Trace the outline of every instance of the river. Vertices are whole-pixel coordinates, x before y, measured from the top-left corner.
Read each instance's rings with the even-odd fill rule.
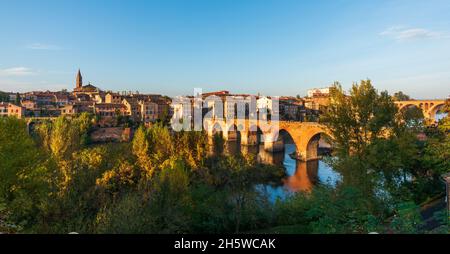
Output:
[[[287,176],[283,181],[283,185],[276,187],[269,185],[261,185],[257,186],[258,189],[265,192],[269,195],[271,201],[275,201],[277,199],[283,199],[292,194],[300,191],[309,192],[318,184],[324,184],[334,186],[341,178],[341,176],[322,160],[317,160],[306,162],[295,160],[289,155],[295,152],[296,148],[294,144],[285,144],[285,152],[271,153],[264,150],[263,145],[257,146],[242,146],[237,142],[226,142],[226,150],[228,154],[236,154],[240,153],[245,154],[253,154],[257,159],[259,163],[282,166],[285,168]]]

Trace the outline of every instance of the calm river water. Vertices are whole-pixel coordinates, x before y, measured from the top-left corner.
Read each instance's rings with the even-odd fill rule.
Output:
[[[256,156],[257,160],[261,163],[282,166],[285,168],[287,174],[287,178],[283,180],[283,185],[278,187],[267,185],[256,186],[261,190],[268,193],[272,201],[274,201],[278,198],[283,199],[289,195],[296,192],[303,191],[309,192],[318,184],[325,184],[333,186],[341,179],[341,176],[322,160],[319,160],[304,162],[293,159],[290,155],[295,152],[296,148],[294,144],[285,144],[285,152],[273,153],[266,152],[263,148],[263,145],[259,146],[240,146],[238,142],[227,142],[226,147],[226,151],[230,154],[235,154],[239,153],[246,154],[252,154]]]

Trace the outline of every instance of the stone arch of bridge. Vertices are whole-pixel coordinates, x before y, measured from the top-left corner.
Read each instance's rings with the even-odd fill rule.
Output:
[[[240,142],[241,140],[241,131],[240,131],[242,127],[240,128],[238,128],[238,124],[236,123],[232,123],[227,125],[226,126],[225,132],[223,132],[224,139],[227,141],[235,141]]]
[[[296,157],[301,160],[307,161],[311,160],[315,160],[319,158],[318,153],[319,143],[322,137],[326,137],[331,138],[331,134],[326,128],[326,127],[319,124],[293,123],[287,124],[281,124],[277,132],[267,134],[265,135],[271,137],[267,140],[272,140],[264,144],[265,149],[268,151],[276,152],[284,150],[284,143],[282,137],[283,133],[284,133],[291,137],[296,147]]]
[[[222,136],[223,136],[224,129],[225,130],[227,130],[226,125],[223,123],[219,121],[215,121],[217,122],[212,122],[209,126],[208,132],[210,136],[214,136],[214,135],[218,134]]]
[[[254,145],[258,145],[262,143],[264,139],[264,135],[260,127],[256,124],[246,124],[249,125],[245,127],[248,127],[243,129],[242,130],[240,134],[241,140],[241,145],[252,146]]]
[[[399,111],[401,111],[407,108],[412,107],[416,107],[422,110],[424,109],[422,108],[423,104],[419,103],[407,102],[408,103],[404,103],[398,104]]]
[[[435,120],[436,120],[436,116],[439,111],[444,109],[445,103],[435,103],[437,104],[432,104],[430,108],[428,113],[430,117],[430,119]]]

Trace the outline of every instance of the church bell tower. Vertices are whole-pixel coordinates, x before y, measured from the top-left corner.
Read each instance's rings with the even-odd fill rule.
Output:
[[[83,84],[82,81],[82,76],[79,68],[76,79],[76,88],[77,90],[82,88]]]

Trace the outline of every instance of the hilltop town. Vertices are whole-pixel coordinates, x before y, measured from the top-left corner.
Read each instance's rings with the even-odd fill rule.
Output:
[[[52,118],[60,116],[71,116],[85,112],[93,113],[102,120],[98,122],[103,126],[116,126],[125,120],[146,125],[159,121],[165,121],[173,115],[174,109],[171,105],[171,98],[160,94],[142,94],[138,92],[119,92],[105,91],[89,83],[85,86],[80,69],[76,76],[75,86],[72,92],[66,90],[58,91],[32,91],[23,93],[1,92],[0,99],[0,116],[14,116],[20,118]],[[295,96],[285,96],[279,97],[279,111],[281,120],[300,121],[314,121],[322,107],[327,106],[330,88],[310,89],[306,97]],[[204,93],[202,97],[217,96],[224,100],[228,96],[250,96],[246,94],[233,94],[228,91]],[[254,95],[258,102],[258,107],[270,107],[266,97]]]

